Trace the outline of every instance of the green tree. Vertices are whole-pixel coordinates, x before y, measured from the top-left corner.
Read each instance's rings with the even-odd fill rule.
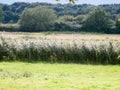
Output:
[[[38,6],[38,7],[27,9],[22,13],[20,21],[21,30],[24,31],[44,31],[50,29],[52,29],[54,24],[55,24],[56,19],[56,15],[54,11],[51,9],[49,9],[45,7]]]
[[[88,15],[88,17],[85,22],[83,26],[85,28],[89,31],[102,32],[103,32],[109,28],[110,27],[110,23],[109,14],[104,11],[103,9],[99,8],[96,9],[91,13]]]
[[[3,13],[2,6],[0,4],[0,24],[4,18]]]
[[[74,19],[77,24],[82,24],[84,21],[86,17],[85,15],[79,15],[74,18]]]
[[[120,34],[120,13],[117,17],[116,22],[116,32],[114,32]]]
[[[64,23],[68,24],[66,23],[72,23],[74,20],[74,16],[69,15],[66,15],[59,17],[58,22]]]
[[[74,22],[74,16],[68,15],[63,15],[65,16],[60,16],[57,20],[55,26],[55,30],[60,31],[70,30],[71,28],[71,26]]]
[[[18,19],[19,19],[19,15],[17,15],[17,14],[10,11],[4,11],[4,23],[8,23],[12,21],[13,23],[17,23]]]
[[[116,21],[116,28],[119,29],[120,29],[120,15],[118,15]]]

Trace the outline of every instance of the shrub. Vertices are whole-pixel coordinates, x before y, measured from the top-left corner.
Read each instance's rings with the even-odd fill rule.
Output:
[[[19,31],[19,24],[0,24],[0,31],[4,31],[15,32]]]

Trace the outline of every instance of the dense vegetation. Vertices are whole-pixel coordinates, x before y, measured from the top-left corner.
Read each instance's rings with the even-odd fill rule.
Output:
[[[55,21],[57,17],[55,13],[52,9],[49,9],[44,7],[38,6],[38,7],[27,9],[22,13],[20,21],[20,25],[21,25],[20,29],[24,31],[31,31],[31,33],[34,29],[34,32],[39,31],[44,31],[48,29],[49,27],[52,31],[52,27],[55,23]]]
[[[95,12],[90,13],[86,20],[84,24],[84,28],[85,28],[89,31],[90,28],[92,32],[92,29],[94,31],[101,32],[105,32],[104,28],[105,29],[107,29],[112,26],[109,26],[112,24],[111,19],[110,21],[109,17],[108,13],[107,13],[103,10],[99,8],[94,11]]]
[[[16,23],[22,20],[21,15],[29,10],[29,7],[30,8],[34,8],[38,6],[40,6],[48,8],[52,10],[56,13],[57,18],[56,23],[53,23],[49,29],[49,30],[53,30],[53,29],[59,31],[66,31],[64,30],[71,31],[84,31],[95,32],[112,33],[120,33],[119,26],[119,20],[120,6],[119,4],[103,5],[98,5],[98,6],[87,4],[78,5],[74,4],[58,4],[40,3],[23,3],[17,2],[10,5],[5,4],[1,4],[3,12],[3,16],[2,23]],[[48,25],[47,24],[45,25],[46,27],[39,28],[39,30],[35,30],[34,25],[33,23],[32,27],[28,27],[32,29],[31,30],[27,28],[25,29],[22,28],[20,31],[34,31],[32,32],[39,31],[44,31],[48,30],[48,29],[49,28],[45,29]],[[91,16],[92,18],[94,20],[88,20]],[[96,26],[95,22],[96,23],[100,25],[97,25],[98,27],[94,27]],[[41,23],[39,27],[44,26]],[[49,11],[45,13],[49,13],[52,11]],[[102,18],[102,20],[97,20],[100,18]],[[98,11],[103,11],[103,15],[101,12]],[[101,17],[99,13],[101,13],[102,16]],[[94,12],[97,11],[98,13],[98,14]],[[105,26],[102,26],[101,25],[101,23],[103,25]],[[98,8],[100,9],[102,10],[98,10]],[[35,9],[32,10],[35,11]],[[94,17],[92,17],[93,14]],[[43,20],[45,18],[44,16]],[[10,28],[9,30],[11,31]],[[26,10],[27,8],[28,10]],[[33,28],[34,30],[32,30]],[[91,14],[92,12],[92,15]],[[97,21],[94,21],[95,20]],[[91,22],[93,23],[90,23]],[[99,31],[98,29],[99,28]],[[17,30],[18,32],[18,29]]]
[[[102,8],[108,13],[110,13],[111,18],[115,20],[116,16],[116,15],[120,13],[120,4],[105,5],[101,5],[97,6],[88,4],[79,5],[73,4],[56,4],[40,3],[25,3],[18,2],[14,3],[10,5],[5,4],[1,4],[4,12],[4,17],[5,17],[3,22],[5,22],[6,23],[12,21],[10,22],[14,22],[19,21],[17,20],[21,17],[19,15],[22,13],[25,8],[27,8],[32,7],[32,8],[40,5],[41,6],[49,7],[50,8],[56,11],[57,15],[60,16],[67,15],[71,15],[75,16],[80,15],[87,14],[92,11],[97,7],[101,7]]]
[[[3,11],[1,5],[0,8],[0,24],[2,21],[4,16],[3,15]]]
[[[74,63],[93,64],[120,64],[120,48],[119,41],[114,40],[112,41],[107,40],[103,41],[97,40],[78,40],[74,39],[68,40],[60,40],[52,39],[52,40],[42,37],[37,39],[31,38],[32,39],[26,38],[22,39],[9,39],[11,38],[6,39],[2,37],[1,36],[0,45],[0,60],[4,61],[5,60],[12,61],[17,60],[31,62],[36,62],[41,61],[54,63],[55,62],[70,63]]]
[[[114,90],[112,89],[119,90],[120,88],[120,77],[119,79],[120,71],[119,73],[120,67],[120,37],[117,33],[120,33],[120,17],[118,7],[119,9],[119,4],[114,7],[114,5],[103,5],[97,6],[89,5],[83,4],[85,5],[77,5],[69,4],[63,5],[59,4],[35,3],[32,4],[28,3],[15,3],[11,5],[5,5],[1,4],[0,8],[0,70],[0,90],[10,90],[8,89],[15,90],[13,89],[20,90],[33,90],[37,89],[48,90],[95,90],[99,89],[103,90]],[[90,32],[84,35],[78,33],[73,31],[88,31]],[[102,33],[116,33],[118,35],[99,34]],[[2,31],[24,31],[22,32],[1,32]],[[77,0],[67,0],[73,3]],[[101,32],[94,35],[91,32]],[[44,31],[46,32],[35,33],[39,31]],[[34,33],[26,33],[28,32],[36,32]],[[59,31],[65,31],[63,32],[57,32]],[[72,64],[76,62],[78,64]],[[86,65],[80,65],[82,64],[88,64]],[[101,63],[103,65],[97,65]],[[65,30],[70,30],[67,32]],[[70,34],[65,34],[65,33],[69,33]],[[50,31],[55,30],[52,32]]]

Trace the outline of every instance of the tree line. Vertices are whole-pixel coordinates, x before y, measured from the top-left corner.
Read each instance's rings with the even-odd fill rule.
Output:
[[[56,4],[40,3],[20,3],[18,2],[11,5],[3,4],[1,4],[0,11],[0,21],[3,23],[16,23],[20,24],[20,30],[23,31],[31,31],[29,32],[52,30],[62,31],[66,30],[70,30],[83,31],[81,30],[88,31],[96,32],[111,33],[120,33],[120,14],[119,16],[120,10],[120,4],[105,5],[101,5],[97,6],[86,4],[81,5],[71,4],[63,4],[65,5],[60,4]],[[112,6],[112,10],[111,8]]]
[[[59,16],[70,15],[74,16],[88,14],[98,7],[102,8],[103,9],[108,13],[110,14],[110,18],[114,20],[116,19],[116,15],[120,13],[120,4],[112,4],[108,5],[110,4],[95,6],[96,5],[84,4],[70,4],[72,3],[64,4],[58,4],[60,3],[56,4],[42,3],[27,3],[21,2],[18,2],[14,3],[10,5],[4,4],[0,4],[2,7],[4,14],[4,18],[3,22],[5,23],[9,23],[11,22],[15,23],[20,19],[20,15],[24,10],[26,8],[33,8],[37,6],[44,6],[49,8],[55,10],[55,11],[58,17]]]

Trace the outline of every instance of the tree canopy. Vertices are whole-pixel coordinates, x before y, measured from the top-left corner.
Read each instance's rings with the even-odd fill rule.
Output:
[[[20,18],[20,14],[26,9],[24,8],[33,8],[37,6],[42,6],[47,7],[51,9],[55,10],[56,13],[58,17],[60,16],[69,15],[76,16],[81,15],[85,15],[90,13],[91,12],[97,7],[103,8],[106,12],[110,14],[110,18],[114,20],[115,22],[117,14],[119,14],[120,12],[120,4],[105,5],[101,5],[97,6],[88,4],[70,4],[72,3],[65,4],[61,4],[57,3],[59,4],[42,3],[27,3],[21,2],[17,2],[15,3],[14,3],[10,5],[5,4],[1,4],[3,9],[4,17],[3,23],[4,21],[4,23],[8,23],[12,21],[12,22],[16,23],[19,19]]]
[[[120,29],[120,13],[117,17],[116,22],[116,28],[119,29]]]
[[[109,32],[108,28],[113,31],[110,32],[118,32],[118,31],[120,27],[120,16],[119,18],[120,10],[120,4],[115,4],[97,5],[99,6],[88,4],[72,4],[70,3],[66,4],[62,4],[58,3],[59,4],[41,3],[37,3],[39,2],[33,3],[17,2],[10,5],[4,4],[0,4],[2,6],[0,10],[0,16],[1,14],[0,21],[3,23],[16,23],[20,21],[21,29],[23,31],[44,31],[49,29],[50,31],[51,29],[64,31],[65,30],[82,30],[97,32],[104,32],[106,28],[107,32]],[[43,7],[48,9],[48,7],[50,11],[49,12],[48,10],[46,15],[45,9],[43,16],[46,16],[48,13],[48,17],[54,16],[53,20],[49,19],[41,17],[46,20],[44,20],[41,22],[36,23],[35,21],[39,21],[41,20],[40,18],[41,16],[39,15],[42,11],[43,14],[43,10],[38,10],[34,9],[37,7]],[[47,20],[54,23],[49,24],[44,22],[47,21]],[[101,10],[95,9],[99,7],[99,8],[103,8]],[[26,18],[23,18],[24,14]],[[56,15],[57,16],[57,20],[55,20],[54,19],[56,19]],[[30,23],[25,23],[25,22],[29,22]],[[54,25],[55,22],[55,27],[53,27]],[[38,15],[34,15],[37,13]],[[68,2],[69,2],[69,0],[67,0]],[[70,0],[70,1],[71,3],[72,1]],[[84,28],[81,27],[85,26],[84,27]],[[50,13],[53,12],[52,14]],[[23,20],[28,20],[26,21]],[[54,15],[53,14],[54,12]],[[38,18],[35,18],[36,17]],[[114,30],[115,29],[117,30]]]
[[[52,28],[52,27],[54,24],[56,19],[56,15],[54,11],[51,9],[49,9],[45,7],[38,6],[38,7],[27,9],[22,13],[20,21],[21,29],[25,31],[34,31],[32,32],[37,31],[44,31],[48,29],[49,28],[53,29]]]
[[[100,8],[95,9],[92,13],[91,12],[85,22],[84,27],[87,28],[87,29],[93,31],[91,30],[95,31],[94,30],[98,32],[104,32],[105,29],[109,28],[110,21],[109,16],[109,14],[102,9]]]
[[[1,4],[0,7],[0,23],[1,23],[4,17],[3,16],[3,12]]]

